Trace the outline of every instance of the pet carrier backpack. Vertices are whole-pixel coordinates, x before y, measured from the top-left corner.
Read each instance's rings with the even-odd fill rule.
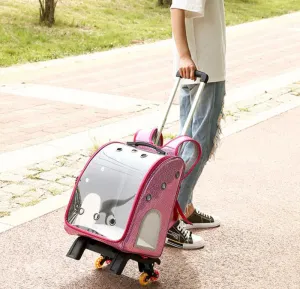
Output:
[[[195,75],[201,79],[200,86],[184,128],[180,136],[163,145],[162,131],[181,80],[179,74],[171,96],[168,101],[166,113],[160,127],[152,130],[140,130],[135,134],[133,143],[110,142],[101,147],[89,160],[76,180],[75,186],[65,213],[65,229],[69,234],[78,236],[66,256],[79,260],[85,249],[100,253],[101,257],[96,260],[96,267],[101,268],[106,264],[111,272],[120,275],[130,258],[138,263],[141,274],[140,283],[144,285],[158,279],[158,271],[154,269],[154,263],[161,264],[159,259],[163,250],[168,229],[178,220],[178,214],[185,218],[177,202],[177,198],[181,182],[193,169],[200,159],[201,155],[201,145],[185,135],[198,103],[205,84],[208,80],[208,76],[204,72],[197,71]],[[194,149],[194,156],[186,162],[180,157],[180,151],[184,145],[192,145]]]

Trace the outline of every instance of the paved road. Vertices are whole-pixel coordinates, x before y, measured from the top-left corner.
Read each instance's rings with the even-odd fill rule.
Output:
[[[205,239],[207,244],[204,250],[190,252],[167,248],[164,252],[160,268],[161,278],[159,283],[153,284],[153,288],[212,289],[221,288],[236,289],[280,289],[284,288],[299,289],[300,279],[300,216],[299,211],[300,193],[300,109],[296,108],[253,127],[224,139],[215,161],[209,164],[197,188],[196,199],[203,209],[212,210],[223,219],[222,227],[214,230],[198,231]],[[138,273],[135,264],[130,264],[127,268],[124,276],[119,277],[111,275],[104,271],[94,271],[93,264],[96,254],[87,252],[80,262],[66,258],[65,255],[74,238],[63,231],[63,209],[52,213],[15,228],[0,235],[0,245],[2,252],[0,259],[0,289],[20,289],[77,288],[95,289],[140,288],[137,281]]]
[[[132,116],[134,111],[145,110],[144,100],[151,103],[160,103],[166,100],[172,86],[172,53],[170,41],[163,41],[155,44],[139,46],[81,57],[9,68],[0,69],[0,136],[1,140],[0,153],[15,150],[62,137],[106,124],[110,122],[115,122]],[[228,28],[227,69],[228,73],[227,91],[265,80],[299,69],[300,65],[300,12],[289,15],[241,25]],[[30,82],[34,86],[26,87]],[[115,95],[123,97],[118,99]],[[128,103],[132,104],[129,108]]]

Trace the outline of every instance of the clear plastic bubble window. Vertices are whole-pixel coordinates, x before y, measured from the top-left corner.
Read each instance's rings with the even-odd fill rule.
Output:
[[[111,240],[119,240],[123,235],[137,194],[140,186],[145,176],[155,161],[162,157],[155,154],[141,151],[122,144],[113,143],[102,150],[92,159],[80,179],[68,214],[68,222],[73,225],[84,230],[107,238]]]

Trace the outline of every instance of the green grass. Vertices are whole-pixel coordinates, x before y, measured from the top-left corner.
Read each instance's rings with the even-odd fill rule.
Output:
[[[57,188],[51,188],[47,190],[51,193],[52,196],[60,195],[63,191]]]
[[[10,212],[8,211],[0,211],[0,218],[7,216],[10,216]]]
[[[226,25],[234,25],[256,20],[273,17],[289,13],[295,12],[300,10],[300,0],[285,0],[287,1],[279,0],[225,0],[226,14]]]
[[[26,176],[25,178],[30,179],[36,180],[40,180],[40,178],[39,173],[35,174],[31,174]]]
[[[170,133],[165,134],[163,135],[165,140],[171,140],[177,137],[175,136],[177,135]]]
[[[23,195],[13,194],[11,198],[13,200],[22,196]]]
[[[241,107],[237,109],[241,112],[250,112],[250,109],[246,107]]]
[[[232,117],[234,116],[234,112],[233,112],[229,110],[227,111],[225,111],[225,117],[229,116]]]
[[[39,172],[37,173],[39,174],[40,173],[47,172],[50,170],[46,170],[42,168],[36,167],[30,167],[32,168],[28,168],[28,170],[35,171]]]
[[[24,203],[22,203],[21,206],[24,207],[34,206],[40,202],[42,200],[37,199]]]
[[[68,161],[68,157],[70,156],[69,154],[67,155],[59,156],[55,159],[57,159],[56,164],[57,165],[60,167],[62,167],[66,165]]]
[[[39,5],[38,0],[5,0],[0,2],[0,66],[7,66],[19,63],[31,62],[58,58],[70,55],[75,55],[111,49],[115,47],[126,46],[136,43],[148,42],[157,40],[171,38],[171,33],[169,9],[156,6],[156,0],[144,0],[140,1],[132,0],[65,0],[58,3],[56,15],[56,25],[51,28],[39,25]],[[225,0],[226,6],[226,21],[228,25],[232,25],[244,22],[283,14],[300,10],[300,0],[294,0]]]

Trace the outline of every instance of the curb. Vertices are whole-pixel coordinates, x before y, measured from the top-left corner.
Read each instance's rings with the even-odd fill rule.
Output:
[[[52,212],[59,209],[67,204],[69,200],[72,190],[70,190],[60,195],[54,196],[44,200],[37,204],[33,206],[20,209],[14,212],[9,216],[1,218],[0,221],[0,233],[1,233],[28,222],[32,220]]]

